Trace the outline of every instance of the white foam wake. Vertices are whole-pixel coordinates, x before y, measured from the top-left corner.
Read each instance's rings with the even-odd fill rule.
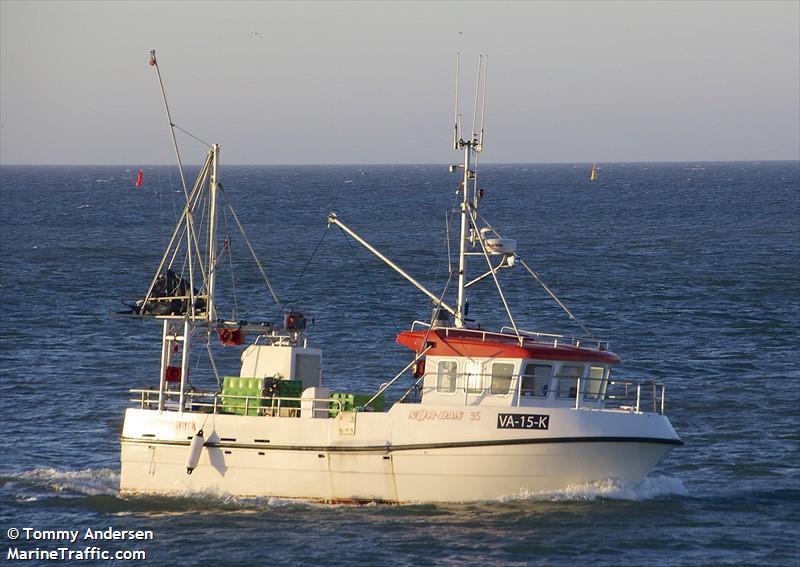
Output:
[[[119,472],[109,469],[87,469],[72,471],[65,471],[47,467],[44,467],[10,475],[9,478],[18,480],[59,492],[72,492],[89,496],[100,495],[117,495],[119,490]]]
[[[592,501],[605,499],[637,501],[649,500],[669,496],[688,496],[688,491],[682,481],[678,478],[662,476],[646,477],[641,481],[636,483],[610,479],[569,486],[563,490],[530,492],[524,490],[519,493],[501,498],[500,501],[515,500],[530,500],[560,502],[565,501]]]

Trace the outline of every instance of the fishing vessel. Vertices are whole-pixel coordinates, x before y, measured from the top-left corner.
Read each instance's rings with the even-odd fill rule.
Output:
[[[665,387],[660,382],[620,380],[612,374],[620,360],[605,340],[523,330],[516,323],[500,285],[501,273],[520,266],[540,283],[573,321],[580,323],[517,252],[515,240],[503,236],[478,215],[482,193],[477,184],[477,156],[483,149],[483,109],[479,127],[462,136],[457,102],[452,145],[464,158],[449,170],[460,173],[457,185],[457,266],[441,292],[428,289],[331,212],[328,227],[338,227],[396,271],[430,301],[431,317],[399,332],[395,341],[409,350],[408,364],[393,376],[379,377],[383,385],[375,392],[330,391],[322,377],[322,352],[309,344],[303,314],[289,310],[280,325],[219,318],[215,282],[226,240],[219,242],[218,221],[221,194],[219,145],[212,145],[194,185],[185,191],[186,205],[144,298],[132,305],[128,316],[162,322],[158,387],[131,389],[131,406],[126,410],[121,438],[121,495],[152,494],[220,493],[250,497],[281,497],[337,502],[453,502],[483,500],[555,490],[606,479],[641,481],[674,447],[683,444],[665,415]],[[468,315],[467,292],[473,286],[492,281],[510,325],[496,330],[485,329]],[[214,339],[241,350],[241,367],[237,376],[218,376],[209,342]],[[218,385],[206,388],[190,381],[192,350],[208,353]],[[484,109],[486,74],[478,65],[478,83]],[[174,129],[163,97],[174,141]],[[159,70],[153,51],[150,63]]]

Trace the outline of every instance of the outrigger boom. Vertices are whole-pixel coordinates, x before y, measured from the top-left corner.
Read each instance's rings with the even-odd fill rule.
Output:
[[[458,311],[451,307],[434,294],[373,246],[341,221],[334,212],[328,213],[328,225],[333,224],[340,227],[346,233],[381,260],[388,266],[393,269],[426,295],[437,305],[455,317]]]

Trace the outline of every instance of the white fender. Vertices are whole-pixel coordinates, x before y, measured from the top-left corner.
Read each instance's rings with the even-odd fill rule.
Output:
[[[197,466],[204,442],[203,432],[201,428],[192,439],[186,461],[186,466],[187,474],[191,474]]]

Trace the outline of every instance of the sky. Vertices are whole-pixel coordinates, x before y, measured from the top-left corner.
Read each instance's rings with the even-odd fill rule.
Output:
[[[449,163],[459,158],[452,149],[456,51],[460,53],[460,97],[465,131],[471,124],[478,54],[488,55],[484,163],[800,160],[800,1],[586,2],[490,1],[362,2],[28,1],[0,0],[0,164],[107,164],[132,165],[172,163],[172,147],[155,71],[148,63],[150,49],[156,50],[174,124],[206,142],[222,144],[225,164],[310,164]],[[187,164],[200,162],[206,153],[200,143],[179,133],[180,148]]]

